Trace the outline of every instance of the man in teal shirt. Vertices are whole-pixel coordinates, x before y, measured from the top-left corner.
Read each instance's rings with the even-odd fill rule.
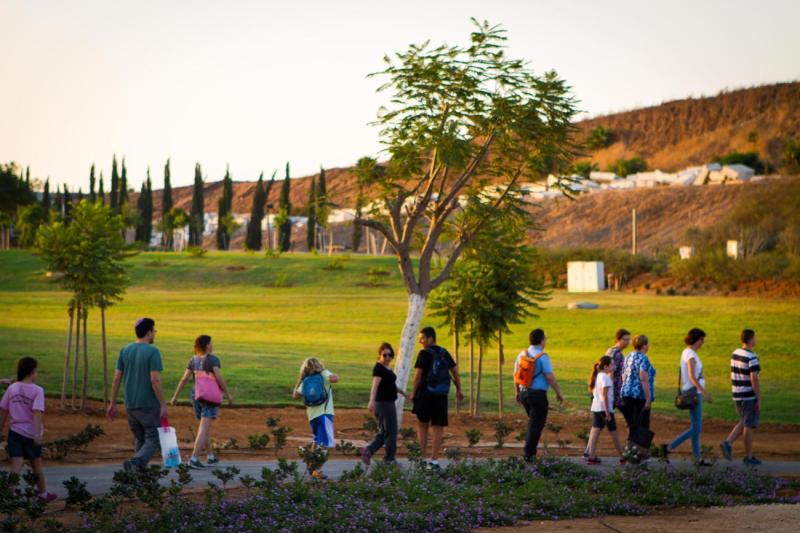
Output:
[[[156,332],[154,320],[142,317],[135,325],[137,341],[128,345],[120,351],[112,387],[111,401],[107,411],[108,418],[113,421],[117,414],[116,403],[120,385],[124,385],[124,399],[129,426],[133,435],[135,454],[133,458],[124,462],[123,466],[127,471],[145,469],[155,452],[160,448],[158,433],[161,418],[167,418],[167,410],[160,379],[160,375],[163,368],[160,351],[153,344]]]

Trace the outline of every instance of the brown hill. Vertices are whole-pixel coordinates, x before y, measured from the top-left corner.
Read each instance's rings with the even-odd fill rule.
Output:
[[[645,188],[626,191],[606,190],[582,196],[575,200],[563,199],[552,200],[537,208],[536,217],[544,231],[531,233],[531,240],[539,247],[558,248],[595,247],[629,250],[631,246],[632,208],[636,209],[638,250],[645,253],[682,246],[687,229],[691,227],[706,229],[721,221],[744,196],[758,189],[766,189],[772,193],[783,196],[797,190],[788,180],[796,180],[800,178],[783,178],[731,185]],[[800,205],[800,198],[794,197],[785,200]]]
[[[800,136],[800,82],[789,82],[724,92],[712,97],[690,98],[668,102],[655,106],[603,116],[580,122],[579,126],[586,134],[599,125],[611,128],[616,137],[616,142],[607,148],[590,153],[588,157],[602,169],[619,158],[643,157],[651,168],[672,171],[709,162],[714,156],[736,151],[757,151],[761,158],[778,167],[781,161],[781,149],[785,138]],[[756,142],[748,140],[750,132],[757,132]]]

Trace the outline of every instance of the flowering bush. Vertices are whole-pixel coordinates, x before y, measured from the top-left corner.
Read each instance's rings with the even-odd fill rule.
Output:
[[[236,500],[216,498],[197,503],[188,499],[163,506],[124,506],[114,520],[103,521],[97,511],[104,503],[103,497],[95,499],[94,511],[85,513],[82,528],[93,531],[307,531],[468,531],[475,528],[505,526],[524,520],[545,520],[608,515],[642,515],[652,506],[711,506],[785,501],[777,495],[785,482],[750,470],[718,469],[688,470],[657,467],[629,466],[606,475],[562,459],[544,458],[528,465],[519,458],[500,460],[460,461],[435,472],[416,468],[403,469],[396,466],[376,464],[367,471],[358,465],[338,482],[310,483],[297,476],[278,477],[275,472],[265,468],[261,480],[253,484],[253,493]],[[327,453],[323,447],[313,450],[308,446],[304,458]],[[147,477],[156,480],[160,474],[155,468]],[[135,489],[125,497],[137,498]]]
[[[313,443],[309,443],[308,445],[299,447],[298,449],[298,453],[301,459],[306,466],[309,473],[312,473],[321,469],[328,458],[328,449],[322,446],[317,446]]]

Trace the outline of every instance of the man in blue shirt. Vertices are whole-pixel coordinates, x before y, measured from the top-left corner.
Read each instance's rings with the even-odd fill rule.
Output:
[[[544,354],[536,360],[533,378],[529,387],[519,386],[518,395],[518,400],[524,407],[529,418],[524,450],[524,457],[525,461],[531,461],[535,458],[540,437],[547,420],[549,405],[547,394],[548,387],[552,387],[560,404],[563,403],[563,397],[553,372],[552,364],[548,355]],[[516,375],[521,357],[535,358],[544,351],[546,341],[545,332],[538,328],[531,331],[529,338],[530,345],[527,350],[519,354],[515,362],[514,372]]]

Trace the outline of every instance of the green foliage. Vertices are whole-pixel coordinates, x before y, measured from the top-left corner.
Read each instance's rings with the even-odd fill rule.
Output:
[[[306,466],[308,473],[319,471],[328,459],[329,452],[326,447],[318,446],[312,442],[305,446],[298,447],[298,454],[303,462]]]
[[[417,439],[417,434],[416,430],[412,427],[401,427],[399,430],[399,434],[402,440],[413,440]]]
[[[360,455],[360,451],[353,443],[349,441],[342,440],[336,444],[335,449],[336,451],[345,455]]]
[[[89,424],[82,430],[76,434],[72,434],[66,437],[42,444],[43,449],[47,450],[51,458],[60,460],[64,459],[70,454],[76,451],[83,450],[93,441],[105,434],[103,429],[98,425],[93,425]]]
[[[616,141],[616,136],[612,129],[601,125],[599,125],[591,130],[586,140],[586,146],[592,150],[597,150],[608,147]]]
[[[454,462],[460,461],[463,457],[462,450],[458,447],[449,447],[444,450],[445,456],[449,461]]]
[[[567,263],[571,261],[603,261],[605,266],[605,272],[619,276],[624,283],[640,274],[651,272],[661,275],[666,272],[669,264],[669,256],[661,255],[654,257],[638,254],[632,255],[628,251],[597,248],[575,248],[571,249],[544,249],[538,250],[537,259],[533,266],[539,275],[549,278],[551,285],[556,285],[561,277],[567,273]]]
[[[407,452],[407,457],[409,461],[412,465],[418,464],[422,458],[422,449],[419,443],[415,440],[407,443],[405,445]]]
[[[250,250],[257,251],[261,250],[263,238],[262,233],[262,222],[265,215],[266,197],[263,182],[263,173],[262,171],[256,184],[253,196],[250,219],[248,222],[245,244]]]
[[[343,262],[340,259],[336,258],[331,260],[324,266],[323,265],[323,270],[328,271],[338,271],[344,268]]]
[[[220,250],[227,250],[230,246],[230,240],[233,232],[238,225],[233,218],[232,212],[233,188],[229,167],[226,166],[226,171],[223,179],[222,194],[219,199],[217,212],[218,222],[216,234],[217,248]]]
[[[250,448],[258,450],[266,448],[270,440],[270,436],[265,433],[261,434],[256,434],[248,435],[248,440]]]
[[[377,420],[374,416],[368,415],[364,415],[364,422],[362,426],[363,429],[373,433],[378,431],[378,424]]]
[[[147,178],[142,184],[139,197],[137,199],[138,223],[136,227],[135,239],[139,242],[143,243],[148,246],[150,245],[152,234],[153,204],[152,191],[152,182],[150,176],[150,169],[148,165],[147,172]],[[101,182],[101,190],[102,188],[102,180]]]
[[[499,449],[503,447],[505,440],[511,433],[513,429],[506,421],[502,419],[498,419],[495,423],[495,431],[494,435],[496,439],[496,443],[495,447]]]
[[[615,173],[619,176],[623,177],[647,170],[648,167],[646,161],[642,158],[637,156],[629,159],[620,158],[606,168],[606,171]]]
[[[276,454],[277,455],[281,449],[282,449],[286,446],[288,435],[292,432],[292,428],[288,426],[282,426],[278,427],[272,427],[270,430],[273,436],[274,449]]]
[[[119,176],[116,155],[114,154],[112,162],[111,184],[110,195],[110,207],[115,214],[118,213],[119,201]]]
[[[279,200],[279,208],[278,215],[275,220],[275,225],[279,228],[278,245],[279,250],[283,252],[289,251],[291,247],[291,229],[292,223],[290,218],[292,206],[290,200],[290,169],[289,164],[287,161],[285,178],[282,183]]]
[[[316,250],[317,224],[315,216],[316,208],[316,178],[312,177],[309,188],[309,193],[307,209],[307,247],[309,251]]]
[[[465,431],[465,433],[469,447],[474,447],[479,442],[482,435],[481,431],[477,428],[471,428]]]
[[[0,212],[10,215],[16,212],[17,208],[34,202],[35,198],[29,184],[23,178],[22,169],[18,168],[13,162],[8,164],[0,164]]]
[[[571,171],[573,173],[581,176],[587,180],[592,172],[600,169],[597,164],[590,161],[578,161],[573,164]]]
[[[740,152],[734,151],[722,156],[717,156],[712,159],[722,165],[743,164],[753,169],[756,174],[763,174],[771,171],[769,164],[761,160],[757,152]]]
[[[212,469],[212,475],[220,481],[223,485],[225,488],[229,482],[236,478],[240,473],[240,469],[235,466],[228,466],[223,469],[218,468]]]
[[[80,481],[77,477],[73,476],[63,482],[64,487],[67,491],[67,496],[65,500],[67,506],[80,506],[91,500],[91,495],[87,489],[87,483]]]
[[[782,155],[782,165],[785,171],[792,174],[796,174],[800,173],[800,139],[792,139],[788,138],[783,142]]]
[[[37,232],[41,226],[47,223],[49,216],[48,212],[40,203],[33,203],[19,207],[17,216],[16,229],[20,232],[19,236],[18,245],[25,248],[31,247],[35,245]]]
[[[191,257],[196,258],[203,258],[207,254],[207,250],[199,246],[189,246],[185,249],[185,253]]]

